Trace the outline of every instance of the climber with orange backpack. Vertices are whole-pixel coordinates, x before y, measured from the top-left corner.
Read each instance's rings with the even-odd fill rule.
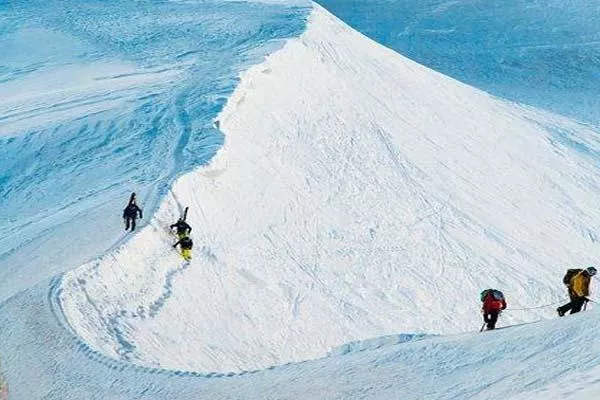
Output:
[[[487,330],[494,330],[498,317],[502,310],[506,309],[507,305],[503,294],[501,291],[494,289],[486,289],[480,293],[480,298],[483,304],[482,309],[484,324],[482,328],[487,325]]]
[[[570,310],[570,314],[579,312],[589,300],[587,297],[590,293],[589,286],[592,278],[597,272],[596,268],[592,266],[585,269],[568,269],[567,272],[563,278],[563,283],[567,286],[570,302],[556,309],[560,317],[564,316],[566,312]]]

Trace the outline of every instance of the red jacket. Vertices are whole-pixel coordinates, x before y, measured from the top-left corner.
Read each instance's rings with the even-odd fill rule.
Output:
[[[499,300],[495,299],[493,295],[490,292],[485,298],[483,304],[483,311],[486,313],[491,312],[495,312],[500,311],[506,309],[507,306],[505,300]]]

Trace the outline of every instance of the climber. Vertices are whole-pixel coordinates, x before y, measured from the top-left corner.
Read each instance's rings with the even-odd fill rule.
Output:
[[[186,236],[189,236],[192,230],[191,226],[182,218],[179,218],[177,222],[171,225],[170,224],[170,229],[176,228],[176,232],[179,239],[181,239]]]
[[[498,317],[502,310],[506,309],[507,305],[503,294],[501,291],[494,289],[486,289],[480,293],[480,298],[483,303],[482,308],[483,317],[484,321],[484,325],[487,324],[487,330],[494,330],[498,319]]]
[[[183,257],[188,262],[191,258],[191,250],[193,246],[193,242],[191,238],[187,235],[183,237],[171,247],[176,248],[177,245],[180,245],[182,258]]]
[[[127,230],[131,227],[131,231],[134,231],[136,226],[136,221],[137,217],[142,218],[142,210],[137,206],[136,201],[136,196],[135,192],[131,195],[129,203],[123,211],[123,217],[125,224],[125,230]]]
[[[585,269],[568,269],[567,272],[563,278],[563,282],[567,286],[570,302],[556,309],[560,317],[564,316],[566,312],[570,310],[570,314],[578,313],[589,299],[586,297],[590,295],[589,286],[591,281],[591,277],[595,275],[597,271],[595,267],[589,267]]]

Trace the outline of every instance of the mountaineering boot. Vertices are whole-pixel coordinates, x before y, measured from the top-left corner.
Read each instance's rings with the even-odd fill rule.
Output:
[[[557,310],[559,317],[563,317],[565,314],[565,313],[560,307],[558,308],[557,309]]]

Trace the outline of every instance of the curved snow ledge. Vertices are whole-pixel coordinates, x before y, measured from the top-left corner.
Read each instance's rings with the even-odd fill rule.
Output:
[[[378,349],[383,347],[412,342],[421,340],[435,336],[431,335],[423,334],[398,334],[396,335],[392,335],[380,337],[373,339],[352,342],[336,347],[328,353],[328,356],[338,356],[350,353]]]
[[[47,285],[41,285],[14,297],[3,305],[4,312],[0,314],[0,345],[11,386],[11,399],[105,399],[108,395],[112,399],[223,399],[241,398],[248,399],[316,399],[331,398],[376,399],[386,398],[452,400],[466,397],[476,399],[518,399],[539,400],[596,399],[599,392],[599,360],[600,343],[596,338],[600,314],[596,311],[582,313],[576,316],[479,334],[466,334],[432,338],[337,356],[241,373],[201,373],[143,367],[108,358],[94,351],[59,325],[61,315],[55,315],[53,301],[58,279],[51,283],[49,297]],[[7,323],[16,309],[22,311],[23,318]],[[45,337],[38,334],[40,328],[46,332]]]
[[[91,347],[111,357],[153,367],[201,371],[241,371],[321,357],[337,345],[398,332],[446,333],[473,330],[480,326],[477,297],[482,287],[502,287],[511,306],[549,304],[563,297],[560,275],[566,265],[587,263],[599,258],[600,178],[598,133],[565,119],[498,100],[412,62],[353,31],[317,5],[305,33],[268,58],[266,62],[249,70],[218,120],[227,141],[210,166],[181,177],[151,223],[121,249],[66,275],[60,300],[71,326]],[[182,206],[191,206],[188,218],[194,228],[194,260],[186,265],[170,246],[175,240],[164,228],[177,219]],[[529,321],[552,315],[551,308],[504,314],[501,324]]]
[[[32,308],[41,311],[47,328],[55,340],[49,342],[32,333],[28,318],[6,327],[0,349],[13,348],[16,336],[28,339],[29,346],[37,350],[36,357],[27,358],[39,368],[31,368],[31,364],[13,363],[12,373],[19,384],[12,393],[18,398],[43,398],[54,399],[77,398],[104,399],[108,392],[115,399],[147,398],[152,399],[174,398],[183,399],[209,398],[214,399],[244,398],[249,399],[321,399],[325,396],[364,399],[387,398],[428,398],[441,400],[462,398],[487,399],[491,398],[540,400],[561,399],[596,399],[599,392],[599,360],[597,355],[600,345],[596,338],[599,312],[586,312],[575,316],[478,334],[451,335],[373,349],[254,371],[235,373],[201,373],[141,367],[107,358],[93,351],[78,339],[65,337],[65,331],[56,325],[58,321],[45,315],[51,307]],[[15,299],[7,306],[25,308],[32,303],[32,297]],[[56,288],[52,283],[50,298]],[[30,384],[42,381],[43,385]],[[3,313],[0,322],[5,322]]]

